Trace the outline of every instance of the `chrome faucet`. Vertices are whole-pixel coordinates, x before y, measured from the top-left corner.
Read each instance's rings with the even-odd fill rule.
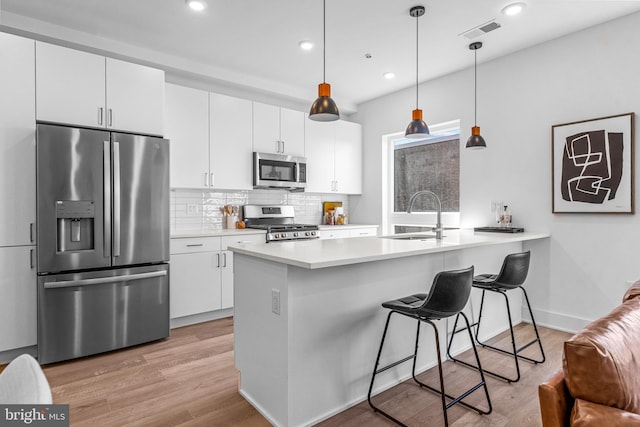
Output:
[[[437,204],[437,220],[436,227],[431,230],[436,232],[436,239],[441,240],[443,236],[442,235],[443,229],[441,219],[441,215],[442,211],[441,202],[438,196],[434,192],[427,190],[421,190],[423,191],[418,191],[411,195],[408,204],[407,213],[411,213],[414,204],[416,199],[420,196],[425,194],[432,196],[436,200]]]

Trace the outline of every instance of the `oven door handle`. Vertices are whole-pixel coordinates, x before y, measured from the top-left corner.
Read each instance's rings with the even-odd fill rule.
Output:
[[[45,281],[44,286],[45,289],[52,289],[72,287],[94,285],[108,283],[121,282],[133,280],[137,280],[156,277],[167,276],[167,271],[165,270],[159,271],[115,276],[85,279],[72,280],[56,282],[55,281],[49,282]]]

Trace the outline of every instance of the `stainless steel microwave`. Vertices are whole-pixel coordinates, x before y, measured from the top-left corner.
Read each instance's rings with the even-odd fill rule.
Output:
[[[303,191],[306,186],[306,158],[302,157],[279,154],[263,153],[253,152],[253,186],[258,189],[263,188],[286,189],[294,191]]]

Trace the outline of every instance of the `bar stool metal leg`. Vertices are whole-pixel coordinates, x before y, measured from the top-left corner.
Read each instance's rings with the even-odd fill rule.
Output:
[[[475,327],[475,342],[481,346],[513,357],[514,359],[516,374],[515,378],[510,378],[484,368],[484,372],[498,378],[508,382],[517,382],[521,378],[518,358],[536,364],[543,363],[546,359],[539,334],[526,291],[522,286],[518,286],[524,294],[530,316],[532,320],[532,324],[535,332],[536,338],[519,348],[516,347],[516,343],[508,297],[505,289],[483,289],[482,293],[480,311],[478,317],[478,321],[470,325],[470,327]],[[511,351],[505,350],[480,341],[479,336],[479,331],[481,323],[485,294],[486,290],[502,294],[505,299],[512,347]],[[465,328],[457,329],[457,317],[447,349],[447,355],[453,361],[474,369],[478,369],[477,367],[454,357],[450,353],[451,346],[456,333],[460,332]],[[541,359],[536,360],[519,354],[519,353],[533,344],[537,342],[541,353]]]
[[[414,350],[414,354],[406,357],[378,369],[378,367],[392,313],[396,313],[406,315],[400,312],[391,311],[388,315],[372,376],[367,398],[369,404],[375,412],[379,412],[382,415],[401,426],[407,427],[404,423],[374,405],[371,398],[375,377],[378,374],[407,361],[413,359],[412,370],[412,376],[415,382],[420,386],[440,395],[445,425],[448,426],[448,415],[447,410],[452,406],[458,403],[469,409],[473,410],[481,414],[486,415],[492,413],[492,407],[486,382],[475,345],[473,346],[474,352],[479,369],[481,381],[458,396],[453,396],[445,392],[443,369],[439,343],[439,333],[436,324],[430,320],[422,318],[417,321],[416,337]],[[440,389],[435,388],[420,381],[416,376],[416,362],[419,345],[420,324],[423,321],[431,325],[434,331],[435,337],[435,345],[437,357]],[[461,401],[481,387],[484,387],[485,396],[486,396],[488,409],[484,410]],[[468,319],[465,314],[460,312],[456,318],[456,324],[460,315],[462,315],[468,330],[469,336],[473,344],[473,339]],[[447,403],[447,399],[451,400]]]

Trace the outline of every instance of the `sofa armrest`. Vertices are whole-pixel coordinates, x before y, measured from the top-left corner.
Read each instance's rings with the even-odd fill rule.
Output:
[[[565,385],[563,369],[559,369],[545,382],[539,385],[538,392],[543,427],[568,427],[572,408],[574,401],[573,397],[569,393]]]
[[[571,426],[574,427],[640,427],[640,415],[619,409],[587,401],[580,399],[576,399],[571,416]]]

